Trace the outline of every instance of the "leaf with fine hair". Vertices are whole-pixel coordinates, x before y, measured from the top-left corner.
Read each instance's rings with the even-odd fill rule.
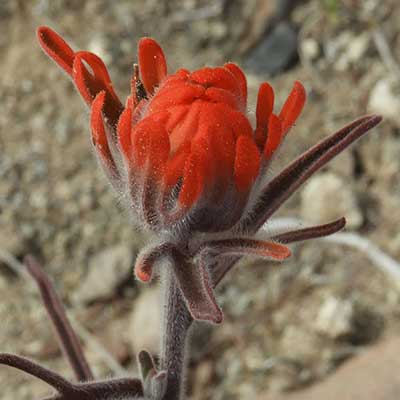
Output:
[[[68,319],[63,305],[54,288],[53,284],[44,272],[37,260],[32,256],[28,255],[25,259],[25,264],[30,274],[35,281],[40,291],[43,303],[53,324],[63,352],[70,364],[75,374],[76,378],[80,381],[85,381],[93,379],[93,375],[86,359],[81,345]]]
[[[327,138],[323,140],[297,158],[279,174],[268,183],[262,191],[255,204],[248,214],[249,216],[243,220],[239,228],[243,232],[256,232],[268,219],[272,214],[276,212],[287,199],[314,173],[324,166],[328,162],[380,122],[382,118],[376,115],[372,115],[363,117],[353,122]]]
[[[223,315],[221,310],[216,301],[208,268],[206,264],[201,261],[195,265],[188,263],[183,255],[175,251],[172,258],[172,266],[174,274],[189,312],[195,320],[202,320],[217,324],[221,323],[223,319]]]
[[[324,237],[335,233],[344,228],[346,221],[343,217],[330,223],[291,231],[282,233],[274,236],[271,239],[276,241],[280,243],[287,244],[302,241],[318,238]]]

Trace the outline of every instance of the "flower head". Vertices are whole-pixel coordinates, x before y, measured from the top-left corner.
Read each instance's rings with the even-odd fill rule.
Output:
[[[93,142],[102,163],[113,183],[129,194],[129,201],[138,216],[152,231],[159,231],[183,222],[196,231],[221,231],[232,227],[242,216],[252,190],[265,171],[265,167],[282,140],[301,112],[305,101],[305,90],[299,82],[295,83],[293,90],[279,115],[273,113],[274,94],[272,88],[266,83],[261,86],[257,106],[257,128],[253,129],[247,117],[247,85],[245,75],[237,65],[230,63],[214,68],[206,67],[193,72],[182,69],[168,75],[166,59],[161,48],[152,38],[141,39],[138,46],[138,63],[131,81],[131,93],[124,107],[115,93],[105,66],[97,56],[86,51],[75,52],[54,32],[47,28],[39,28],[39,40],[44,50],[70,75],[83,98],[91,108],[91,125]]]
[[[140,39],[138,46],[138,66],[135,65],[130,84],[130,94],[123,106],[115,92],[105,65],[96,55],[86,51],[74,52],[61,37],[49,28],[40,27],[37,36],[44,51],[71,76],[76,87],[91,110],[90,123],[93,143],[100,162],[114,187],[124,195],[135,216],[159,238],[159,244],[145,250],[138,258],[135,269],[137,277],[143,281],[151,280],[154,267],[160,260],[169,260],[187,306],[193,318],[217,322],[222,321],[222,313],[214,299],[213,288],[242,255],[251,254],[281,261],[291,254],[285,243],[327,235],[344,227],[344,219],[322,226],[286,233],[269,241],[260,241],[252,237],[265,222],[308,177],[381,120],[379,116],[369,116],[361,118],[312,148],[297,159],[273,179],[266,181],[266,170],[281,144],[301,113],[306,99],[305,89],[300,82],[296,82],[280,112],[274,112],[274,91],[268,83],[263,83],[259,88],[256,112],[256,127],[252,127],[247,116],[247,85],[244,73],[237,65],[230,63],[214,68],[206,67],[193,72],[183,69],[168,75],[166,57],[157,42],[149,38]]]

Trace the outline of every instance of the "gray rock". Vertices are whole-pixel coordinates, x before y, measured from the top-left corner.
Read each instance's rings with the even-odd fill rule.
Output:
[[[320,47],[318,41],[313,38],[305,38],[301,43],[300,45],[303,56],[307,59],[311,61],[317,59],[320,53]]]
[[[350,36],[344,38],[343,44],[345,45],[343,51],[338,58],[335,64],[335,68],[340,71],[346,70],[352,65],[358,64],[368,49],[370,42],[370,36],[367,32],[357,36],[348,35]]]
[[[256,400],[318,400],[322,399],[327,400],[355,400],[359,399],[368,400],[393,400],[398,399],[400,391],[400,376],[398,372],[400,369],[400,337],[388,339],[382,343],[367,350],[362,354],[349,361],[336,372],[323,381],[303,390],[279,395],[267,393],[263,393],[258,396]]]
[[[389,78],[385,78],[378,81],[372,89],[370,93],[369,98],[368,107],[370,111],[380,114],[384,117],[390,119],[398,125],[400,126],[400,98],[399,93],[395,91],[395,81]]]
[[[133,251],[129,246],[123,245],[118,245],[106,249],[99,253],[93,256],[89,263],[89,270],[86,277],[73,295],[73,301],[80,303],[89,303],[98,300],[106,299],[112,297],[119,285],[132,275],[133,263]]]
[[[293,27],[287,22],[281,22],[274,27],[274,28],[253,50],[249,52],[247,60],[245,62],[245,67],[256,73],[265,74],[275,74],[287,68],[294,62],[297,57],[297,33]]]
[[[324,51],[327,61],[332,64],[337,71],[346,71],[350,66],[355,65],[360,62],[362,58],[368,49],[370,44],[370,33],[363,33],[357,36],[352,31],[346,30],[324,43]]]
[[[160,302],[160,292],[158,288],[145,288],[136,301],[135,301],[130,319],[129,328],[129,337],[131,348],[135,354],[144,349],[153,354],[157,353],[159,348],[160,338],[161,309]]]
[[[298,325],[288,325],[284,330],[281,340],[281,354],[289,359],[296,360],[301,360],[301,362],[305,362],[315,357],[316,351],[316,340],[315,335],[302,327]]]
[[[351,189],[350,185],[333,173],[325,173],[314,177],[307,183],[301,194],[301,214],[304,219],[313,223],[318,223],[327,222],[345,216],[347,223],[347,227],[354,229],[360,227],[363,221],[363,217],[357,203],[356,197]]]
[[[333,297],[328,297],[321,306],[315,322],[315,329],[320,333],[332,339],[337,339],[351,334],[353,330],[354,309],[354,305],[352,301]]]

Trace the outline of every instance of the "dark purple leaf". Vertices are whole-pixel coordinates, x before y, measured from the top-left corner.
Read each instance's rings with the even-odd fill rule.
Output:
[[[327,224],[315,226],[307,228],[286,232],[278,235],[273,236],[271,239],[276,241],[280,243],[286,244],[301,241],[312,239],[319,238],[333,234],[344,228],[346,222],[345,218],[341,218],[337,220]]]
[[[25,257],[25,265],[37,284],[41,294],[43,302],[54,326],[58,336],[61,347],[71,366],[75,373],[76,378],[80,381],[93,380],[93,375],[85,357],[80,343],[67,318],[64,307],[53,287],[52,283],[38,263],[32,256]]]

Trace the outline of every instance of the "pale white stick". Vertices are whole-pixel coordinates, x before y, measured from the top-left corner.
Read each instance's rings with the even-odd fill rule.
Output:
[[[379,29],[375,29],[373,32],[373,39],[376,47],[385,65],[389,72],[393,74],[400,80],[400,68],[394,57],[383,31]]]
[[[0,250],[0,261],[2,262],[12,271],[17,275],[18,275],[29,281],[30,280],[30,276],[25,266],[16,259],[12,254],[5,250],[1,249]]]
[[[68,312],[67,314],[74,329],[78,335],[96,354],[100,356],[103,361],[111,371],[112,371],[118,376],[128,376],[129,372],[123,367],[117,361],[105,348],[96,337],[89,332],[85,327],[78,322],[71,312]]]
[[[324,241],[338,244],[342,244],[356,249],[362,252],[379,268],[384,272],[388,274],[400,282],[400,264],[394,259],[385,253],[369,240],[355,233],[347,232],[339,232],[321,239]]]

